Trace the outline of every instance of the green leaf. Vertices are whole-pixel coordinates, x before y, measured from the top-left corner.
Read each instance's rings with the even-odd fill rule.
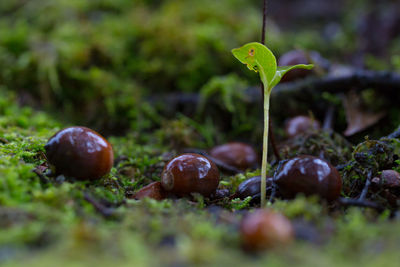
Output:
[[[233,55],[241,62],[244,64],[246,64],[249,69],[259,73],[261,79],[264,85],[264,87],[268,88],[274,77],[277,69],[276,59],[272,52],[265,46],[261,43],[253,42],[254,43],[249,43],[241,47],[232,50]]]
[[[274,77],[270,83],[269,86],[269,90],[270,90],[278,84],[284,75],[285,74],[289,71],[295,69],[308,69],[308,70],[312,69],[314,65],[312,64],[307,65],[303,64],[298,64],[300,65],[284,66],[278,66]]]

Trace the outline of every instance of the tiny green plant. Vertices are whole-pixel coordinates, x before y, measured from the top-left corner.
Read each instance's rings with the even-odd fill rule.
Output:
[[[264,44],[253,42],[244,45],[244,46],[232,50],[233,55],[242,63],[247,65],[247,67],[251,70],[259,73],[264,90],[264,123],[263,146],[262,166],[261,173],[261,207],[265,207],[266,189],[267,156],[268,152],[268,133],[269,113],[270,97],[272,89],[279,83],[285,73],[294,69],[312,69],[314,65],[306,65],[302,64],[290,66],[278,66],[274,55]]]

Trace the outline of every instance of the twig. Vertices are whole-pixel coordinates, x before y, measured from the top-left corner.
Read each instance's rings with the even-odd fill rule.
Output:
[[[114,209],[105,207],[104,205],[100,203],[92,197],[88,194],[90,193],[85,192],[84,195],[84,199],[94,206],[93,207],[97,210],[95,211],[97,211],[105,217],[109,217],[113,215],[114,215]]]
[[[49,180],[44,176],[42,171],[37,168],[33,169],[32,172],[33,172],[37,175],[39,179],[42,184],[48,184],[49,182]]]
[[[267,0],[264,0],[263,3],[263,17],[262,28],[261,43],[264,44],[265,44],[266,28],[266,24],[267,8]]]
[[[338,200],[341,205],[346,206],[351,206],[366,207],[375,209],[379,211],[383,211],[384,209],[383,207],[378,204],[377,203],[366,200],[355,199],[349,198],[339,198]]]
[[[365,199],[368,192],[369,187],[371,183],[372,173],[371,169],[370,171],[369,169],[367,176],[365,184],[363,189],[358,199],[358,200],[363,201]]]
[[[272,92],[272,99],[278,105],[272,105],[279,107],[279,103],[286,103],[288,99],[298,98],[303,99],[313,99],[316,94],[322,94],[323,92],[334,93],[340,93],[348,91],[348,89],[353,87],[357,90],[361,90],[369,88],[379,88],[379,93],[384,93],[392,98],[397,95],[400,97],[400,74],[391,72],[356,70],[351,73],[339,76],[335,75],[328,75],[324,77],[315,77],[293,82],[281,83],[276,86]],[[200,100],[199,94],[191,93],[171,93],[164,95],[153,95],[146,100],[152,103],[163,103],[166,110],[163,112],[173,115],[178,110],[185,114],[194,113]],[[261,102],[260,95],[260,88],[252,87],[245,90],[246,97],[251,105]],[[400,130],[396,132],[396,136],[400,136]]]
[[[32,171],[33,172],[39,177],[40,182],[44,185],[50,183],[49,179],[44,175],[45,171],[49,170],[49,167],[48,167],[46,155],[43,153],[39,153],[46,161],[43,163],[35,167]]]
[[[339,76],[335,75],[330,75],[320,78],[311,78],[289,83],[282,83],[276,86],[272,94],[276,96],[290,93],[292,94],[296,92],[302,93],[325,92],[335,93],[346,92],[350,88],[355,87],[358,89],[362,89],[374,87],[379,88],[380,92],[385,91],[391,93],[397,92],[400,88],[400,75],[394,72],[382,71],[355,70],[351,73]]]

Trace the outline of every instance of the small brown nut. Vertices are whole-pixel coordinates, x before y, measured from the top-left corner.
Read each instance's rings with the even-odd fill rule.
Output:
[[[235,197],[242,199],[244,199],[249,196],[254,197],[259,197],[261,188],[261,176],[256,176],[248,179],[242,182],[238,187],[235,194]],[[272,182],[272,177],[267,177],[266,186],[266,187],[271,186]]]
[[[164,168],[161,175],[161,184],[165,190],[174,194],[177,196],[186,196],[192,193],[199,193],[207,197],[216,192],[219,182],[219,171],[215,164],[207,158],[201,155],[192,153],[186,153],[178,156],[169,161]]]
[[[256,167],[258,162],[258,157],[253,147],[247,144],[238,142],[229,143],[214,147],[210,152],[211,156],[223,162],[228,165],[235,167],[241,170],[251,169]]]
[[[294,137],[302,133],[308,132],[313,130],[317,130],[321,128],[320,123],[316,120],[312,118],[305,116],[297,116],[288,120],[285,125],[285,131],[287,136],[290,137]]]
[[[107,140],[98,133],[86,127],[68,127],[58,132],[50,138],[48,142],[45,146],[46,156],[50,164],[55,167],[56,173],[61,174],[79,179],[98,179],[108,173],[112,167],[114,158],[113,150],[112,147]]]
[[[245,249],[252,251],[256,251],[266,249],[273,248],[289,244],[293,240],[294,232],[291,222],[283,215],[266,209],[260,209],[248,215],[242,220],[240,227],[241,238]]]
[[[342,180],[338,170],[329,163],[317,157],[305,155],[301,155],[291,159],[284,164],[281,171],[279,172],[274,181],[277,185],[280,193],[287,198],[293,198],[296,194],[301,193],[307,195],[318,195],[322,198],[332,201],[336,199],[340,196],[342,185]]]

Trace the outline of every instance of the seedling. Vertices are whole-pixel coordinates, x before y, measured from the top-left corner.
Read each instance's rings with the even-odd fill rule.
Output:
[[[272,89],[280,82],[284,74],[293,69],[312,69],[314,65],[308,65],[302,64],[290,66],[282,66],[278,67],[276,59],[274,55],[264,44],[253,42],[232,50],[233,55],[241,62],[246,65],[251,70],[259,73],[261,81],[263,85],[264,101],[264,122],[263,145],[262,167],[261,172],[261,207],[265,206],[266,190],[267,152],[268,154],[268,133],[269,113],[270,97]]]

